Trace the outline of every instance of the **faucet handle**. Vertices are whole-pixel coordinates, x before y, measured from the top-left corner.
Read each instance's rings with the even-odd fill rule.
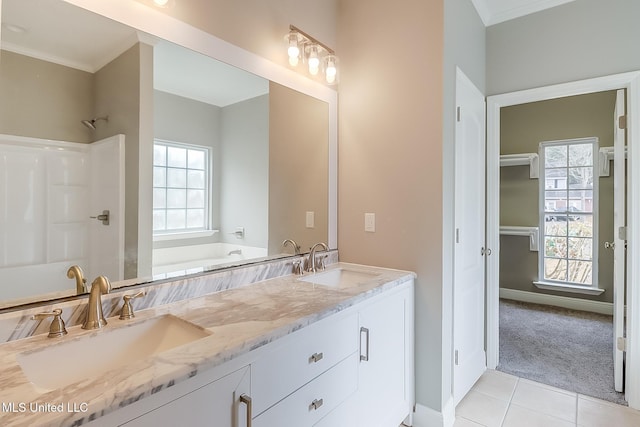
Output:
[[[30,318],[33,320],[41,320],[49,317],[53,317],[50,327],[48,338],[56,338],[61,337],[67,334],[64,321],[61,317],[62,311],[61,309],[55,309],[51,312],[46,312],[35,314]]]
[[[294,259],[292,263],[292,270],[293,274],[300,275],[304,274],[303,273],[302,260],[300,259]]]
[[[325,270],[326,266],[326,261],[328,257],[327,253],[316,259],[316,269],[319,270]]]
[[[123,305],[119,319],[124,320],[134,318],[135,316],[131,302],[131,299],[138,298],[142,297],[146,295],[145,291],[141,291],[137,293],[132,295],[123,295]]]

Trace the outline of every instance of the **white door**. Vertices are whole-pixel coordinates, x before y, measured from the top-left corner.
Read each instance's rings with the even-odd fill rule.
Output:
[[[626,192],[625,185],[625,172],[626,126],[620,126],[620,117],[625,115],[625,90],[617,90],[616,103],[614,117],[614,240],[614,343],[613,341],[615,390],[621,393],[624,389],[624,352],[623,341],[624,333],[625,275],[626,261],[625,236],[620,234],[620,230],[626,226],[625,213],[625,196]]]
[[[454,186],[455,216],[454,285],[454,372],[453,396],[455,405],[462,399],[486,369],[484,317],[485,273],[485,255],[490,253],[485,247],[485,107],[484,96],[458,68],[456,78],[456,99],[457,113],[455,131],[455,182]]]

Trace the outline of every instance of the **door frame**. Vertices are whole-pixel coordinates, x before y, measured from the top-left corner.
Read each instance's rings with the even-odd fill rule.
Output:
[[[628,240],[627,253],[628,259],[637,259],[640,254],[640,236],[640,169],[631,167],[640,163],[640,71],[630,72],[496,95],[487,97],[487,199],[486,208],[487,230],[487,247],[492,249],[494,256],[487,258],[486,326],[487,330],[487,368],[495,369],[499,361],[499,300],[500,160],[500,108],[508,106],[604,91],[623,89],[627,89],[627,117],[628,175],[627,236]],[[634,283],[640,279],[640,263],[627,263],[627,326],[626,379],[626,397],[631,408],[640,409],[640,326],[640,289],[640,285]]]

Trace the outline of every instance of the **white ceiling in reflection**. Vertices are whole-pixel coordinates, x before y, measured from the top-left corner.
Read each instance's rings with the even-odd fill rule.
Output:
[[[256,76],[189,50],[160,40],[154,40],[149,35],[138,34],[135,30],[62,1],[42,0],[2,0],[2,48],[7,50],[81,70],[94,73],[139,41],[150,42],[154,45],[154,88],[163,91],[221,107],[268,93],[268,81]]]

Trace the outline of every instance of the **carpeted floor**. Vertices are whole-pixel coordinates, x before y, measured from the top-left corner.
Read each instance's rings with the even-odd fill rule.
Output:
[[[507,300],[500,300],[500,349],[498,370],[517,376],[582,394],[625,405],[624,394],[615,392],[613,382],[613,339],[612,316]]]

